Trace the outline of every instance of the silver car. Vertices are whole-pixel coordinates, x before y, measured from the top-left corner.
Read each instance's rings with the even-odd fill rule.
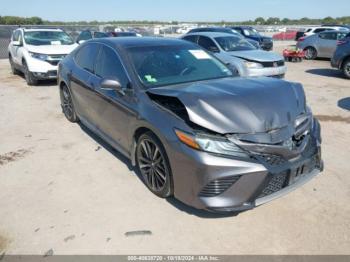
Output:
[[[309,60],[314,59],[318,57],[327,58],[331,58],[333,55],[337,47],[337,41],[343,39],[350,32],[343,30],[339,31],[333,30],[331,31],[327,31],[305,37],[301,37],[298,41],[297,48],[301,49],[305,51],[305,58]]]
[[[283,57],[277,53],[269,52],[257,49],[246,40],[227,33],[205,32],[195,33],[184,36],[183,39],[193,42],[205,49],[213,53],[216,57],[222,61],[232,69],[240,76],[248,77],[255,76],[270,76],[283,78],[287,70]]]

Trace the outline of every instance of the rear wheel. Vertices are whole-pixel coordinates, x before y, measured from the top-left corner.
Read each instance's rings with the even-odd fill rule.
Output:
[[[30,72],[28,67],[25,61],[23,61],[23,65],[24,73],[26,81],[29,86],[37,85],[38,84],[38,80],[35,77],[32,72]]]
[[[13,60],[11,55],[9,55],[9,60],[11,68],[11,71],[13,75],[18,75],[19,73],[19,72],[16,68]]]
[[[64,114],[68,121],[72,122],[73,123],[78,122],[78,118],[75,112],[74,106],[70,90],[68,88],[66,85],[62,85],[64,86],[60,89],[60,96],[62,109]]]
[[[350,79],[350,58],[348,58],[343,64],[342,69],[343,73],[346,78]]]
[[[305,52],[305,59],[310,60],[316,59],[317,57],[317,50],[313,47],[308,47],[304,50]]]
[[[173,184],[171,172],[170,167],[167,156],[162,144],[156,136],[152,132],[148,132],[140,136],[138,140],[136,151],[136,160],[137,166],[141,174],[146,185],[150,191],[159,197],[164,198],[171,196],[173,193]]]

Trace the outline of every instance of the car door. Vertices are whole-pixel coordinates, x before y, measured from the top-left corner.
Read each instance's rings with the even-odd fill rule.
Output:
[[[94,66],[97,55],[99,51],[100,45],[93,43],[86,43],[78,50],[74,57],[74,60],[76,65],[74,69],[69,74],[70,86],[76,111],[81,119],[84,120],[90,124],[95,126],[94,121],[96,117],[96,114],[93,109],[93,106],[96,101],[95,88],[94,84],[92,81],[94,74]]]
[[[98,101],[95,105],[98,105],[97,111],[98,117],[97,121],[99,130],[109,139],[121,149],[121,151],[128,152],[129,146],[128,137],[130,120],[136,116],[136,101],[133,90],[130,86],[130,79],[123,65],[119,56],[115,50],[108,46],[102,45],[98,58],[95,65],[95,75],[93,81],[96,85],[96,93]],[[108,79],[111,80],[118,80],[125,91],[121,92],[114,90],[101,87],[101,82]]]
[[[329,58],[332,57],[337,45],[337,32],[334,32],[330,31],[328,32],[323,32],[319,34],[318,47],[318,56],[323,57]]]
[[[19,30],[15,30],[13,34],[10,45],[10,52],[14,63],[18,64],[16,65],[21,65],[21,52],[19,52],[21,47],[22,46],[17,46],[13,45],[14,40],[15,41],[20,42],[21,40],[23,44],[23,41],[21,37],[21,31]]]

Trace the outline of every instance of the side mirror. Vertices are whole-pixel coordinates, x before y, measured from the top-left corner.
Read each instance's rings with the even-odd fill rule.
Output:
[[[22,45],[21,41],[14,41],[12,42],[13,46],[22,46]]]
[[[110,90],[114,90],[123,95],[125,95],[125,94],[124,90],[119,80],[115,79],[103,79],[101,82],[101,88],[103,89]]]

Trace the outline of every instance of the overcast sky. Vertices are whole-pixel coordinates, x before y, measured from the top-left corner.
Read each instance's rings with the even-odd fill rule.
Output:
[[[322,18],[328,16],[350,16],[350,0],[237,0],[127,0],[28,0],[0,0],[0,15],[28,16],[38,16],[48,20],[72,21],[83,20],[97,20],[101,21],[114,20],[153,20],[170,21],[174,20],[181,21],[239,21],[253,19],[260,16],[264,17],[297,18],[305,17],[316,18]]]

